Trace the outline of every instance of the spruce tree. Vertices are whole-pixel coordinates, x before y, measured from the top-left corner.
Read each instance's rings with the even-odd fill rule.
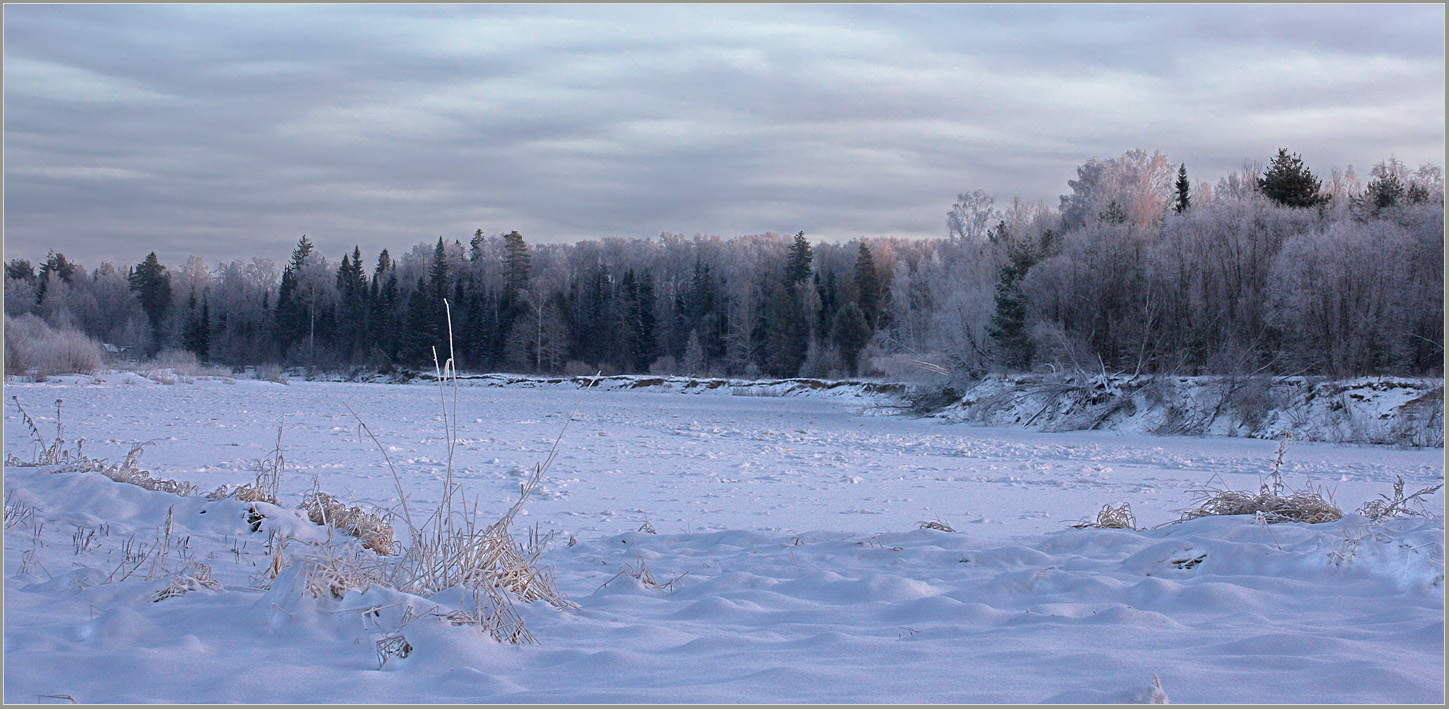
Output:
[[[160,348],[162,341],[162,329],[166,313],[170,308],[171,296],[170,278],[165,266],[161,265],[156,254],[152,251],[142,263],[133,268],[128,277],[130,289],[134,292],[151,325],[153,340],[151,350],[152,354]]]
[[[426,369],[433,367],[434,348],[438,343],[436,310],[432,296],[424,279],[419,277],[416,287],[409,296],[400,339],[399,358],[403,364]],[[439,359],[439,363],[447,356],[445,352]]]
[[[15,258],[9,261],[6,266],[6,278],[13,280],[33,281],[37,278],[33,265],[29,260]]]
[[[339,298],[340,329],[343,349],[347,360],[352,361],[367,350],[369,293],[367,280],[361,261],[360,247],[355,246],[352,255],[344,254],[337,276],[337,287]]]
[[[309,334],[310,325],[307,309],[307,304],[303,302],[299,290],[300,274],[307,263],[313,250],[313,244],[303,234],[294,250],[288,265],[284,268],[279,289],[275,314],[275,329],[279,351],[284,354],[296,343]]]
[[[531,256],[529,248],[521,234],[515,230],[504,236],[505,257],[504,266],[504,293],[505,299],[511,300],[518,291],[528,288],[530,274]]]
[[[1321,183],[1304,164],[1298,154],[1289,154],[1285,148],[1280,148],[1277,155],[1271,161],[1268,168],[1258,181],[1259,190],[1269,199],[1284,206],[1295,208],[1311,207],[1326,203],[1330,199],[1328,195],[1321,194]]]
[[[1185,163],[1180,164],[1178,176],[1175,185],[1176,193],[1175,212],[1180,213],[1187,212],[1191,207],[1190,184],[1185,167]]]
[[[183,347],[201,359],[207,358],[209,353],[210,334],[209,319],[209,309],[205,296],[201,299],[199,309],[196,296],[194,291],[188,299],[188,318],[183,328],[182,341]]]
[[[790,378],[797,376],[808,353],[810,335],[801,300],[801,293],[786,283],[782,283],[771,292],[766,308],[766,340],[765,371],[775,377]]]
[[[875,328],[880,309],[881,284],[872,253],[866,244],[862,242],[858,251],[855,277],[859,301],[858,306],[870,327]]]
[[[1405,189],[1396,176],[1390,173],[1377,178],[1369,183],[1364,192],[1356,200],[1364,212],[1371,216],[1377,216],[1383,211],[1396,205],[1405,198]]]
[[[37,281],[36,302],[38,303],[44,300],[50,278],[53,275],[68,284],[72,282],[76,268],[74,264],[70,263],[64,255],[50,251],[40,267]]]
[[[987,332],[998,348],[1001,363],[1009,369],[1017,370],[1029,367],[1033,354],[1032,347],[1026,331],[1027,315],[1025,296],[1021,291],[1020,283],[1027,273],[1040,257],[1039,253],[1029,247],[1019,247],[1009,251],[1007,264],[1002,267],[999,273],[995,299],[995,310]]]
[[[786,271],[786,281],[787,287],[794,289],[810,277],[813,257],[813,250],[803,231],[799,231],[795,237],[793,242],[789,249]]]
[[[830,337],[837,345],[849,371],[853,377],[858,371],[858,359],[860,352],[871,338],[872,332],[862,309],[854,302],[848,302],[836,313]]]

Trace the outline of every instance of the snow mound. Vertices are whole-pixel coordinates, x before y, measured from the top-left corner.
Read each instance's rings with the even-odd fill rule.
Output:
[[[1058,529],[1008,541],[930,529],[873,534],[820,531],[796,534],[741,530],[670,534],[634,532],[581,539],[544,555],[576,610],[536,603],[517,606],[538,645],[507,646],[458,618],[469,592],[454,588],[426,598],[375,585],[334,594],[312,592],[293,557],[278,573],[268,573],[280,538],[293,550],[326,546],[326,532],[292,510],[269,509],[265,524],[254,525],[243,502],[171,495],[115,482],[99,474],[6,467],[5,694],[12,701],[67,697],[83,703],[788,702],[995,703],[1054,702],[1166,702],[1166,686],[1178,702],[1434,703],[1443,702],[1443,523],[1439,518],[1390,519],[1374,526],[1355,514],[1333,523],[1260,525],[1245,517],[1202,518],[1145,532],[1111,529]],[[120,576],[141,550],[165,545],[172,557]]]

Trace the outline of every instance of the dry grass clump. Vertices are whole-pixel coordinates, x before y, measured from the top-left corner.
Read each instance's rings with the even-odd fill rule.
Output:
[[[1138,531],[1137,522],[1129,504],[1125,502],[1118,507],[1114,507],[1109,504],[1103,506],[1096,516],[1095,520],[1089,521],[1084,520],[1071,526],[1076,528],[1124,529]]]
[[[937,519],[935,520],[919,522],[919,528],[924,529],[931,529],[940,531],[953,533],[956,531],[947,523],[941,520]]]
[[[153,595],[152,601],[156,602],[183,595],[192,591],[204,588],[211,589],[219,589],[222,585],[214,579],[210,565],[190,559],[185,565],[180,572],[171,577],[168,586]]]
[[[499,641],[517,644],[536,642],[513,607],[513,599],[528,602],[541,600],[560,608],[577,607],[556,588],[552,570],[537,563],[553,534],[540,536],[536,527],[530,531],[525,542],[517,541],[511,531],[511,525],[557,455],[559,444],[578,407],[571,413],[548,455],[521,486],[519,496],[501,517],[490,524],[479,519],[479,499],[468,500],[454,480],[453,465],[457,443],[457,376],[453,357],[439,365],[435,354],[435,372],[439,390],[446,449],[446,473],[438,506],[419,523],[412,517],[399,475],[386,449],[358,415],[348,407],[359,427],[377,446],[392,475],[398,496],[401,518],[407,528],[407,539],[395,561],[388,562],[381,584],[406,592],[425,596],[458,586],[473,592],[477,607],[453,620],[461,622],[467,616],[475,620],[463,624],[477,625]],[[326,575],[356,573],[345,558],[337,571],[321,570]],[[319,491],[312,499],[320,514],[326,512],[326,500]],[[368,575],[382,567],[372,566],[364,570]],[[449,317],[450,355],[452,337]]]
[[[1261,483],[1258,493],[1233,490],[1220,481],[1217,487],[1210,482],[1192,493],[1198,498],[1198,506],[1183,512],[1179,522],[1208,516],[1227,515],[1255,515],[1267,523],[1296,522],[1313,524],[1331,522],[1342,518],[1342,512],[1324,489],[1307,484],[1303,489],[1290,489],[1284,484],[1280,472],[1283,458],[1291,437],[1285,434],[1280,444],[1272,471]]]
[[[280,478],[285,462],[281,444],[282,429],[279,425],[276,444],[268,457],[257,460],[254,465],[255,477],[254,482],[237,486],[223,485],[207,497],[214,501],[229,498],[244,502],[266,502],[272,504],[280,504],[278,499]]]
[[[150,473],[139,466],[139,459],[144,447],[152,443],[148,442],[138,443],[131,448],[120,463],[112,464],[105,460],[90,458],[83,453],[84,438],[76,439],[74,450],[67,447],[67,443],[63,437],[63,422],[61,416],[61,405],[63,400],[56,399],[56,433],[54,439],[47,442],[34,421],[19,402],[18,397],[12,396],[32,439],[36,443],[38,450],[35,460],[22,461],[11,454],[5,461],[6,465],[30,467],[57,465],[69,472],[98,472],[117,482],[131,484],[145,489],[185,496],[193,495],[198,489],[189,482],[155,478]]]
[[[358,506],[348,506],[325,492],[313,491],[306,496],[298,507],[307,513],[309,519],[315,524],[332,527],[359,539],[365,548],[385,557],[394,553],[394,531],[391,523],[384,513],[370,512]]]
[[[1378,499],[1367,502],[1358,509],[1357,513],[1375,522],[1386,519],[1404,516],[1427,516],[1431,514],[1426,508],[1425,498],[1444,487],[1442,483],[1427,487],[1408,495],[1404,495],[1404,480],[1397,474],[1392,496],[1381,494]]]

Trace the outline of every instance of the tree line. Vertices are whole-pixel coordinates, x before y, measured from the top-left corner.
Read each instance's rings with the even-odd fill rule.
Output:
[[[238,367],[271,363],[331,369],[428,369],[450,338],[462,369],[546,373],[627,373],[792,377],[895,376],[918,367],[964,375],[1043,369],[1168,373],[1443,374],[1443,177],[1434,165],[1412,171],[1392,157],[1374,166],[1365,185],[1350,168],[1318,177],[1294,154],[1282,149],[1264,165],[1251,162],[1213,183],[1191,181],[1185,164],[1174,166],[1162,154],[1133,149],[1118,157],[1087,161],[1055,207],[1016,199],[1002,205],[982,190],[961,194],[946,215],[946,236],[936,239],[864,238],[837,244],[772,233],[732,238],[664,234],[654,239],[611,238],[566,244],[529,244],[518,231],[417,244],[398,258],[385,249],[373,257],[355,247],[333,263],[304,235],[283,265],[262,256],[209,267],[197,256],[172,269],[151,253],[135,265],[101,264],[92,272],[53,251],[39,265],[13,258],[5,267],[6,318],[31,316],[141,354],[184,348],[206,361]]]

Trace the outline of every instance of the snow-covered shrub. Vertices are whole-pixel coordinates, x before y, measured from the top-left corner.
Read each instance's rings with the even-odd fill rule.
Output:
[[[285,375],[280,365],[270,364],[256,367],[255,372],[255,379],[262,381],[267,381],[275,383],[284,384],[288,383]]]
[[[28,374],[39,379],[62,374],[95,372],[103,367],[103,350],[100,344],[78,331],[66,329],[55,330],[43,320],[33,315],[23,315],[14,319],[6,315],[4,322],[6,374]]]

